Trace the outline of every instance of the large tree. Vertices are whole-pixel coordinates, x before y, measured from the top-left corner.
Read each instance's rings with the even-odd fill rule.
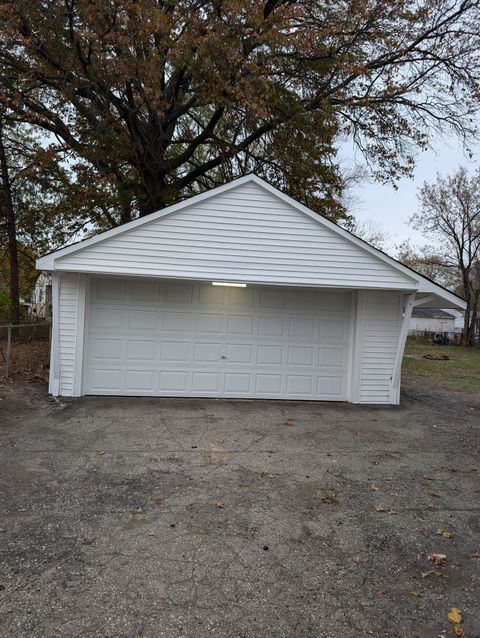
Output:
[[[470,176],[463,167],[448,177],[437,176],[435,183],[424,183],[419,193],[420,209],[411,217],[411,224],[429,238],[429,243],[417,251],[413,251],[404,246],[403,253],[400,257],[404,262],[420,270],[425,274],[455,290],[464,296],[467,303],[464,323],[463,340],[465,345],[474,345],[479,325],[480,299],[480,169]]]
[[[0,288],[8,290],[9,304],[9,320],[15,324],[20,322],[20,296],[29,294],[37,274],[34,269],[35,257],[63,244],[78,233],[84,225],[92,226],[101,198],[101,189],[95,190],[95,196],[88,199],[88,217],[85,199],[87,192],[85,181],[73,174],[60,149],[47,143],[41,135],[30,127],[10,119],[7,113],[0,110]]]
[[[384,180],[410,169],[414,148],[427,144],[429,130],[449,127],[467,138],[473,132],[471,120],[478,98],[480,35],[477,0],[339,0],[264,0],[17,0],[0,4],[0,98],[16,117],[52,133],[85,171],[101,182],[112,197],[113,207],[103,221],[111,226],[151,212],[191,193],[252,169],[333,218],[342,214],[338,204],[341,187],[333,147],[338,135],[353,138]]]

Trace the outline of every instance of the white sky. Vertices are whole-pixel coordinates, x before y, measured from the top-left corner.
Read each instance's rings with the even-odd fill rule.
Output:
[[[420,233],[408,226],[408,220],[417,209],[417,193],[420,186],[426,181],[431,182],[435,181],[437,173],[445,175],[452,173],[461,166],[465,166],[470,172],[480,166],[480,153],[477,148],[472,159],[465,153],[461,143],[453,138],[447,141],[437,140],[433,150],[426,151],[418,156],[413,178],[399,180],[397,191],[393,187],[373,182],[365,182],[352,189],[352,194],[355,199],[353,212],[356,218],[363,222],[370,221],[378,223],[389,233],[390,239],[387,251],[391,253],[395,253],[395,247],[406,239],[411,238],[413,243],[422,245],[428,241]],[[342,153],[348,162],[353,161],[353,152],[343,148]]]

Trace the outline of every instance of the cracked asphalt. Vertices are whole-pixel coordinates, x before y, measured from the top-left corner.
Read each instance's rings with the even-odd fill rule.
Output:
[[[451,606],[462,609],[466,638],[480,637],[480,487],[478,460],[480,402],[475,398],[407,392],[400,408],[300,402],[187,400],[139,398],[84,398],[59,403],[46,395],[43,384],[7,385],[0,394],[0,635],[16,637],[121,637],[356,638],[361,636],[423,638],[455,635],[446,617]],[[427,557],[433,553],[447,555],[439,566]],[[450,540],[436,534],[440,529],[454,534]]]

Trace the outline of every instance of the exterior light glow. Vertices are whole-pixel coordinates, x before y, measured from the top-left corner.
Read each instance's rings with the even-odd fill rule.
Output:
[[[246,288],[247,284],[246,283],[226,282],[212,282],[212,285],[215,286],[236,287],[241,288]]]

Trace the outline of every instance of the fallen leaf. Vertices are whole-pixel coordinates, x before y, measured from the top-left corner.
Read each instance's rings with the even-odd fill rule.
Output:
[[[372,484],[370,488],[373,491],[379,491],[379,487],[374,484]]]
[[[97,455],[104,455],[105,453],[105,451],[101,450],[99,451],[97,451]]]
[[[420,593],[415,591],[411,591],[410,594],[413,596],[417,597],[421,597],[424,596]]]
[[[386,512],[386,511],[385,507],[381,504],[377,506],[376,509],[377,512]]]
[[[437,535],[441,536],[446,539],[450,539],[454,538],[454,534],[450,532],[440,529],[438,529],[436,533]]]
[[[476,551],[469,554],[468,555],[469,557],[476,558],[480,558],[480,551]]]
[[[434,480],[433,478],[428,475],[424,475],[421,477],[425,480],[429,480],[430,481]]]
[[[429,490],[428,494],[433,497],[438,498],[440,498],[440,494],[436,492],[430,491]]]
[[[460,609],[456,608],[451,608],[448,614],[448,621],[452,623],[461,623],[463,620]]]
[[[136,507],[138,508],[134,508],[132,511],[133,514],[142,514],[144,513],[144,509],[141,507]]]
[[[356,556],[357,557],[352,557],[352,559],[351,559],[355,564],[359,564],[360,562],[360,557]]]
[[[222,509],[224,509],[225,506],[223,501],[221,500],[217,500],[215,503],[216,507]]]
[[[428,538],[430,534],[426,528],[421,528],[419,531],[419,532],[424,538]]]
[[[429,577],[434,575],[437,577],[444,577],[444,573],[436,570],[430,570],[425,572],[421,572],[421,577],[424,578]]]
[[[437,553],[433,553],[428,555],[428,559],[433,562],[437,565],[443,565],[446,559],[446,555],[445,554]]]
[[[453,628],[455,635],[459,638],[461,638],[466,634],[460,626],[463,621],[463,618],[460,609],[456,608],[451,608],[447,616],[449,622],[452,623]]]
[[[263,478],[272,479],[274,478],[273,474],[265,472],[263,472],[262,475]]]

